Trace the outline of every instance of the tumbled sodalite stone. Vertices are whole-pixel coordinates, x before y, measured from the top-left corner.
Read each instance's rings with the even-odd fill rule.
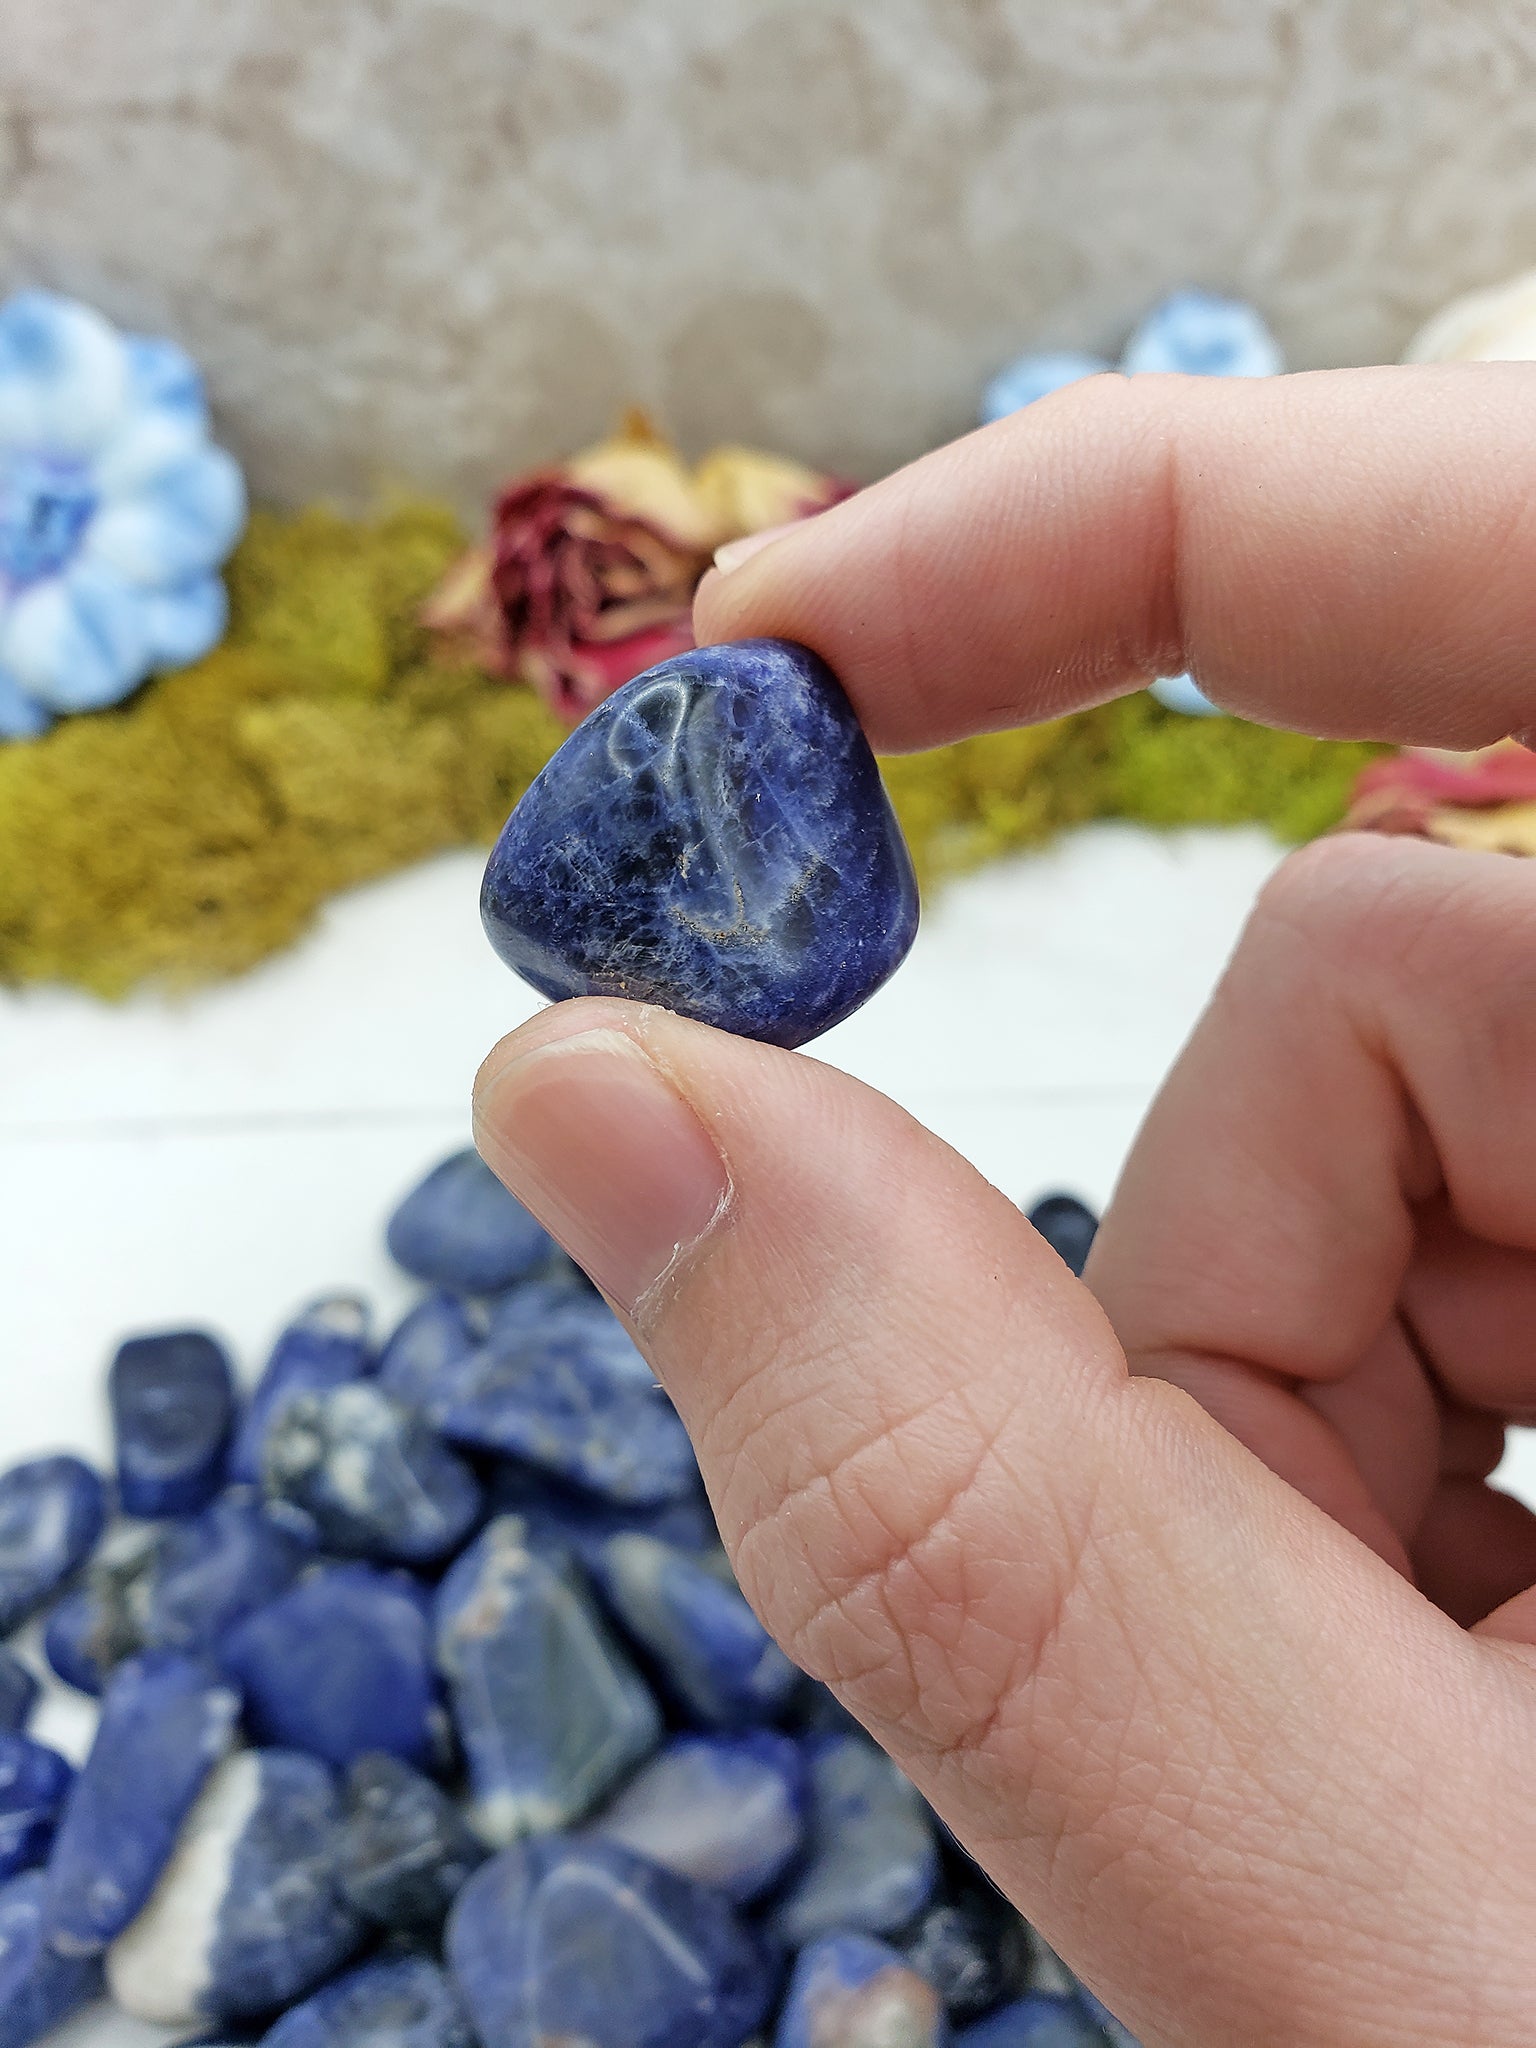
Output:
[[[263,1450],[263,1475],[267,1494],[309,1514],[325,1549],[395,1563],[426,1564],[455,1552],[479,1516],[482,1491],[468,1467],[442,1441],[424,1417],[367,1380],[320,1393],[293,1395],[272,1415]]]
[[[0,1732],[19,1732],[25,1728],[35,1705],[39,1690],[39,1682],[30,1669],[11,1651],[0,1646]]]
[[[979,422],[986,426],[1069,384],[1108,371],[1112,366],[1106,359],[1087,353],[1063,350],[1025,353],[996,374],[985,387],[979,410]]]
[[[62,1804],[75,1776],[74,1770],[59,1753],[21,1734],[0,1734],[0,1880],[9,1878],[42,1862],[52,1841]]]
[[[45,1932],[45,1877],[42,1871],[29,1871],[0,1886],[0,2048],[27,2048],[80,2007],[97,1996],[102,1985],[99,1956],[63,1955],[49,1945]]]
[[[692,650],[639,675],[591,713],[535,780],[506,825],[488,864],[481,899],[483,921],[496,952],[516,972],[551,999],[597,994],[649,1001],[739,1034],[790,1047],[804,1044],[855,1011],[900,965],[917,931],[918,897],[911,862],[867,742],[834,675],[814,653],[789,642],[758,639]]]
[[[51,1669],[66,1683],[97,1697],[118,1665],[145,1647],[143,1624],[144,1589],[159,1539],[157,1532],[140,1526],[122,1526],[110,1531],[79,1583],[63,1594],[49,1612],[43,1635],[43,1648]]]
[[[239,1710],[239,1696],[208,1663],[166,1652],[150,1652],[119,1667],[106,1687],[95,1741],[67,1799],[48,1867],[48,1935],[62,1953],[91,1954],[104,1950],[141,1909],[170,1855],[180,1826],[212,1769],[230,1747]]]
[[[340,1889],[341,1810],[330,1772],[313,1756],[275,1750],[239,1752],[216,1768],[182,1827],[172,1856],[145,1907],[107,1953],[107,1980],[114,2000],[134,2017],[166,2024],[247,2019],[279,2008],[331,1975],[360,1945],[362,1926]]]
[[[247,1730],[258,1744],[305,1750],[342,1769],[370,1751],[384,1750],[410,1763],[425,1763],[433,1751],[436,1715],[427,1594],[407,1575],[348,1563],[319,1570],[238,1624],[222,1641],[220,1660],[244,1690]]]
[[[352,1296],[333,1296],[313,1303],[279,1336],[238,1431],[229,1461],[229,1478],[247,1484],[260,1484],[262,1448],[272,1416],[293,1394],[321,1391],[358,1379],[372,1368],[366,1305]]]
[[[1092,1211],[1078,1198],[1066,1193],[1053,1193],[1042,1198],[1029,1210],[1027,1219],[1075,1275],[1081,1277],[1098,1228],[1098,1220]]]
[[[695,1493],[699,1484],[696,1460],[682,1423],[637,1348],[601,1298],[552,1284],[535,1282],[509,1295],[496,1307],[485,1343],[459,1365],[431,1419],[456,1443],[507,1453],[614,1502],[652,1506]]]
[[[1047,1992],[1032,1992],[961,2031],[956,2037],[955,2048],[1106,2048],[1106,2036],[1077,1997]]]
[[[389,1253],[407,1272],[435,1286],[469,1294],[498,1294],[532,1273],[553,1251],[553,1241],[471,1148],[443,1160],[402,1201],[390,1219],[386,1234]]]
[[[642,1534],[620,1534],[603,1544],[593,1559],[593,1573],[604,1598],[629,1636],[644,1649],[665,1689],[693,1719],[710,1727],[735,1728],[772,1719],[786,1707],[802,1676],[764,1630],[738,1588],[723,1552],[689,1553]]]
[[[221,1486],[236,1413],[235,1385],[229,1359],[215,1339],[200,1331],[174,1331],[134,1338],[120,1345],[108,1373],[108,1394],[116,1445],[119,1503],[124,1514],[148,1518],[192,1515],[207,1505]]]
[[[406,1404],[429,1412],[443,1397],[453,1370],[484,1341],[489,1318],[482,1303],[467,1302],[443,1290],[426,1295],[399,1323],[381,1350],[376,1377],[380,1387]]]
[[[314,1535],[308,1519],[278,1503],[264,1503],[253,1490],[232,1489],[196,1518],[177,1523],[162,1533],[137,1596],[144,1639],[151,1646],[217,1654],[224,1637],[235,1625],[288,1590],[314,1555]]]
[[[450,1916],[447,1939],[449,1966],[485,2048],[547,2048],[567,2042],[586,2048],[740,2048],[765,2013],[772,1987],[762,1948],[720,1893],[648,1863],[615,1843],[554,1835],[526,1842],[500,1853],[467,1883]]]
[[[908,1926],[932,1896],[939,1871],[936,1845],[926,1806],[913,1786],[884,1753],[863,1737],[831,1735],[809,1738],[807,1745],[812,1787],[809,1839],[804,1863],[772,1910],[771,1925],[788,1946],[799,1949],[827,1934],[841,1931],[888,1934]]]
[[[33,1459],[12,1467],[0,1477],[0,1636],[9,1635],[46,1603],[63,1582],[83,1563],[101,1537],[106,1511],[105,1493],[99,1474],[76,1457],[61,1455]]]
[[[701,1486],[684,1497],[653,1506],[628,1506],[599,1498],[519,1460],[499,1458],[488,1480],[487,1502],[492,1513],[513,1513],[524,1517],[537,1544],[569,1547],[584,1565],[589,1565],[609,1537],[620,1533],[644,1533],[679,1548],[697,1551],[719,1547],[719,1532]]]
[[[287,2014],[263,2038],[262,2048],[478,2048],[456,1994],[440,1968],[422,1957],[408,1957],[373,1961],[328,1985]]]
[[[1001,1895],[968,1885],[929,1907],[901,1947],[908,1962],[933,1985],[952,2021],[966,2021],[993,2009],[1010,1996],[1031,1987],[1027,1925]]]
[[[885,2048],[948,2048],[950,2037],[941,2004],[932,1986],[890,1947],[863,1934],[841,1934],[827,1937],[804,1948],[796,1961],[774,2039],[774,2048]]]
[[[677,1735],[631,1779],[591,1824],[592,1831],[627,1847],[657,1864],[720,1890],[739,1905],[752,1901],[776,1884],[796,1858],[804,1838],[808,1791],[806,1765],[800,1746],[790,1738],[767,1730],[752,1730],[738,1735]]]
[[[1076,1987],[1076,1996],[1083,2009],[1108,2043],[1108,2048],[1140,2048],[1139,2041],[1086,1986],[1079,1983]]]
[[[374,1754],[360,1758],[349,1772],[345,1792],[346,1814],[341,1843],[342,1887],[351,1905],[370,1921],[393,1932],[420,1938],[436,1937],[454,1897],[487,1854],[455,1806],[435,1783],[390,1755]]]
[[[588,1812],[661,1738],[661,1718],[650,1694],[604,1626],[573,1563],[561,1554],[536,1552],[520,1519],[504,1516],[491,1523],[446,1574],[436,1597],[437,1660],[450,1688],[453,1717],[468,1762],[474,1826],[485,1841],[504,1844],[525,1833],[560,1827]]]
[[[1213,376],[1263,377],[1279,373],[1284,368],[1282,353],[1261,315],[1249,304],[1194,287],[1171,292],[1148,313],[1126,344],[1119,366],[1124,373],[1167,372]]]

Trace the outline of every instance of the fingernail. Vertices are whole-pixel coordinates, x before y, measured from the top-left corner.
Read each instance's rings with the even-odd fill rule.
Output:
[[[741,537],[717,548],[713,557],[714,568],[722,574],[728,574],[796,526],[804,523],[801,519],[778,524]]]
[[[540,1044],[485,1077],[475,1109],[477,1141],[490,1166],[611,1300],[630,1314],[682,1255],[701,1240],[724,1211],[731,1186],[724,1161],[697,1114],[630,1036],[613,1028],[598,1028]]]

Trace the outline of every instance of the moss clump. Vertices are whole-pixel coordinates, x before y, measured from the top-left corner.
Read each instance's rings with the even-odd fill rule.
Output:
[[[198,666],[154,682],[119,710],[66,722],[37,743],[0,745],[0,978],[13,983],[66,981],[113,997],[146,980],[175,987],[241,971],[299,936],[328,894],[448,847],[488,842],[562,734],[535,696],[446,657],[428,645],[417,623],[419,604],[463,544],[453,517],[435,504],[406,500],[365,522],[315,508],[286,519],[259,513],[229,569],[233,621],[226,644]],[[1232,721],[1182,719],[1141,695],[1054,723],[883,763],[925,885],[1099,816],[1162,824],[1259,822],[1296,841],[1336,823],[1370,748],[1317,742]]]

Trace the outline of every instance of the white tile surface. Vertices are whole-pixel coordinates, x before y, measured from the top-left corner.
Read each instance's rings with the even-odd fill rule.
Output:
[[[0,1243],[4,1248],[6,1355],[0,1375],[0,1463],[52,1446],[106,1453],[101,1371],[121,1332],[169,1322],[205,1322],[229,1337],[249,1372],[293,1307],[324,1289],[360,1288],[388,1321],[409,1297],[379,1247],[380,1225],[398,1194],[429,1163],[466,1140],[468,1087],[481,1055],[536,1004],[494,959],[477,926],[478,856],[451,855],[334,903],[308,942],[242,980],[174,1004],[142,998],[112,1008],[57,990],[0,998]],[[887,991],[818,1046],[816,1053],[892,1094],[1020,1200],[1063,1184],[1102,1204],[1154,1087],[1196,1016],[1278,851],[1262,833],[1193,831],[1164,837],[1100,825],[1030,859],[996,867],[952,888],[927,917],[911,959]],[[98,2011],[57,2037],[72,2048],[155,2048],[173,2036]],[[77,1754],[90,1733],[80,1703],[55,1696],[46,1709],[46,1733]],[[1536,1498],[1536,1462],[1522,1444],[1504,1470]]]

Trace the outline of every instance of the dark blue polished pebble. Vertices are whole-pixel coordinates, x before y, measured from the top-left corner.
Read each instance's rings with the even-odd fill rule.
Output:
[[[446,1291],[437,1291],[423,1298],[398,1324],[380,1353],[376,1380],[389,1393],[411,1406],[429,1410],[444,1397],[451,1376],[460,1363],[483,1342],[489,1318],[482,1303],[466,1302]]]
[[[44,1630],[43,1648],[51,1669],[66,1683],[89,1695],[99,1696],[116,1667],[145,1647],[143,1622],[145,1587],[159,1540],[158,1531],[127,1524],[109,1532],[81,1579],[51,1607]]]
[[[31,1871],[0,1886],[0,2048],[28,2048],[101,1991],[101,1970],[99,1956],[63,1956],[49,1946],[44,1933],[45,1879],[42,1871]]]
[[[801,1674],[763,1629],[737,1586],[722,1551],[699,1553],[679,1550],[646,1535],[624,1534],[611,1537],[593,1557],[592,1572],[605,1600],[627,1634],[643,1651],[667,1693],[694,1721],[714,1728],[739,1728],[773,1719],[783,1711],[800,1684]]]
[[[835,677],[818,657],[790,642],[749,640],[683,654],[637,677],[595,710],[542,770],[512,814],[491,856],[482,890],[482,918],[494,948],[511,968],[549,998],[604,994],[652,1002],[733,1032],[785,1046],[803,1045],[856,1010],[897,968],[915,936],[919,906],[911,862],[867,742]]]
[[[927,1809],[916,1790],[884,1753],[864,1737],[829,1735],[807,1740],[812,1792],[809,1839],[804,1863],[772,1910],[771,1925],[787,1946],[798,1949],[830,1933],[855,1931],[883,1935],[908,1927],[932,1897],[938,1874],[937,1851]]]
[[[1140,2048],[1139,2042],[1131,2033],[1085,1985],[1077,1985],[1077,1997],[1088,2016],[1098,2027],[1108,2044],[1108,2048]]]
[[[217,1654],[225,1635],[237,1624],[287,1591],[314,1554],[313,1530],[306,1518],[277,1504],[265,1504],[253,1490],[232,1489],[195,1519],[179,1522],[161,1534],[139,1595],[144,1638],[151,1646]]]
[[[836,1934],[803,1948],[797,1959],[774,2038],[774,2048],[862,2048],[862,2044],[900,2044],[900,2048],[948,2048],[950,2037],[941,2004],[932,1986],[891,1948],[863,1934]]]
[[[789,1737],[757,1728],[738,1735],[677,1735],[631,1779],[590,1825],[593,1832],[620,1843],[654,1863],[722,1891],[737,1904],[749,1903],[776,1884],[798,1855],[804,1838],[808,1791],[805,1761],[800,1745]]]
[[[136,2017],[160,2022],[240,2021],[268,2014],[310,1991],[351,1958],[363,1939],[363,1926],[340,1890],[341,1809],[331,1772],[317,1759],[288,1750],[244,1750],[230,1757],[213,1773],[178,1837],[175,1854],[146,1907],[114,1944],[107,1958],[108,1984],[117,2003]]]
[[[438,1591],[435,1617],[438,1663],[449,1685],[454,1722],[467,1759],[476,1830],[485,1841],[505,1844],[523,1833],[562,1826],[586,1814],[661,1738],[661,1717],[645,1685],[606,1630],[573,1563],[561,1553],[542,1554],[530,1544],[525,1524],[513,1516],[493,1521],[447,1573]]]
[[[64,1455],[34,1459],[12,1467],[0,1477],[0,1637],[10,1635],[37,1611],[86,1559],[101,1536],[106,1514],[106,1495],[99,1474],[75,1457]]]
[[[718,1547],[720,1535],[701,1487],[687,1496],[652,1507],[626,1506],[603,1500],[518,1460],[498,1459],[487,1480],[487,1504],[492,1514],[511,1513],[523,1516],[538,1542],[568,1547],[587,1566],[610,1536],[622,1533],[644,1533],[681,1549],[700,1550]]]
[[[53,1944],[63,1953],[100,1953],[143,1906],[170,1854],[180,1827],[210,1771],[230,1746],[239,1712],[239,1696],[204,1661],[153,1651],[120,1666],[107,1685],[94,1744],[66,1802],[48,1868],[48,1933]]]
[[[121,1345],[108,1372],[108,1394],[116,1444],[119,1504],[124,1514],[148,1518],[179,1516],[197,1513],[215,1496],[221,1486],[236,1414],[235,1383],[227,1353],[209,1336],[199,1331],[177,1331],[132,1338]]]
[[[12,1652],[0,1646],[0,1732],[19,1732],[25,1729],[37,1700],[40,1684],[33,1672]]]
[[[1057,1193],[1042,1198],[1028,1211],[1028,1220],[1076,1276],[1081,1276],[1098,1227],[1098,1220],[1091,1209],[1071,1194]]]
[[[959,2023],[976,2018],[1030,1987],[1030,1961],[1025,1922],[1000,1895],[977,1886],[965,1886],[930,1907],[901,1945],[904,1956],[935,1988],[952,2021]]]
[[[0,1881],[41,1864],[52,1841],[63,1801],[75,1777],[74,1769],[57,1752],[20,1734],[0,1734]]]
[[[607,1499],[629,1505],[651,1506],[693,1495],[698,1487],[697,1463],[682,1423],[631,1339],[601,1298],[549,1283],[535,1283],[518,1290],[497,1305],[484,1346],[462,1361],[432,1419],[454,1443],[509,1454]]]
[[[1046,1992],[1032,1992],[965,2029],[956,2037],[955,2048],[1106,2048],[1106,2037],[1077,1998]]]
[[[357,1563],[323,1568],[241,1622],[223,1638],[220,1661],[244,1690],[247,1729],[257,1743],[305,1750],[342,1769],[370,1751],[384,1750],[416,1765],[428,1761],[434,1747],[436,1685],[432,1669],[427,1596],[410,1577]]]
[[[390,1755],[373,1754],[360,1758],[349,1772],[345,1792],[346,1815],[341,1844],[342,1887],[351,1905],[368,1920],[389,1931],[420,1938],[436,1937],[454,1897],[487,1854],[457,1809],[436,1784]]]
[[[263,2038],[263,2048],[477,2048],[455,1991],[439,1968],[427,1959],[414,1957],[373,1961],[326,1986],[279,2021]]]
[[[323,1548],[343,1554],[402,1564],[429,1564],[457,1550],[480,1515],[481,1489],[467,1465],[446,1446],[423,1416],[368,1381],[290,1398],[271,1418],[263,1452],[265,1492],[310,1516]]]
[[[358,1379],[370,1371],[374,1362],[370,1351],[368,1314],[363,1303],[351,1296],[333,1296],[314,1302],[280,1334],[239,1427],[229,1461],[229,1476],[234,1482],[260,1484],[262,1447],[272,1415],[294,1393],[320,1391]]]
[[[552,1240],[471,1149],[442,1160],[401,1202],[386,1227],[390,1255],[410,1274],[438,1287],[469,1294],[497,1294],[532,1273],[554,1251]]]
[[[740,2048],[765,2014],[772,1981],[762,1948],[720,1893],[653,1866],[614,1843],[552,1835],[504,1850],[468,1881],[450,1916],[447,1939],[448,1963],[485,2048],[551,2048],[558,2042],[583,2048]]]

